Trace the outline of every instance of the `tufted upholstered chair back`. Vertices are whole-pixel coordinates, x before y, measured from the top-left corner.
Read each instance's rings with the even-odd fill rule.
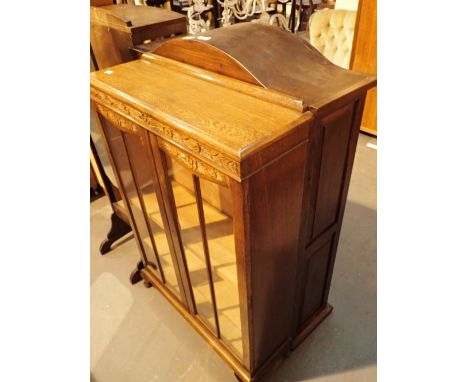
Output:
[[[356,18],[356,11],[338,9],[323,9],[313,13],[309,21],[309,34],[311,44],[323,54],[327,58],[335,64],[347,69],[349,68],[353,41]]]

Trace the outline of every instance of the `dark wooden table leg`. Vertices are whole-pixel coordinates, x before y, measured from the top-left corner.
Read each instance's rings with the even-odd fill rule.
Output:
[[[114,211],[111,216],[111,228],[108,234],[106,239],[101,243],[100,247],[100,251],[101,255],[108,253],[111,249],[112,244],[120,238],[131,231],[131,227],[121,219],[117,215]]]

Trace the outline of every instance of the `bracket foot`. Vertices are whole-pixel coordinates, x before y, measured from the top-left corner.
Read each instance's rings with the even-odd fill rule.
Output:
[[[114,213],[111,216],[111,228],[108,234],[106,239],[101,243],[100,247],[100,251],[101,255],[105,255],[106,253],[110,252],[112,244],[120,238],[129,232],[131,232],[131,227],[121,219]]]

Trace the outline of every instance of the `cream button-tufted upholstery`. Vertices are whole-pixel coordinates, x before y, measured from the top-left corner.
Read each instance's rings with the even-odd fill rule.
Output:
[[[327,58],[335,64],[344,68],[349,68],[356,18],[356,11],[336,9],[324,9],[314,12],[311,16],[309,22],[309,34],[311,44],[323,54]]]

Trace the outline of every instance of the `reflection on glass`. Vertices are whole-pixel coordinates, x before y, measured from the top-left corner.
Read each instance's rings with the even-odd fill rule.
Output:
[[[233,229],[231,196],[228,188],[197,177],[194,178],[190,172],[172,160],[167,157],[169,179],[172,186],[186,259],[191,283],[198,314],[207,325],[217,334],[216,317],[218,320],[220,337],[238,356],[242,358],[242,346],[237,274]],[[197,192],[199,192],[199,204],[197,207]],[[206,244],[204,240],[203,227],[206,234]],[[207,264],[211,263],[211,269],[207,270]],[[204,244],[208,247],[205,253]],[[211,297],[214,290],[214,299]],[[199,179],[199,191],[197,184]],[[212,282],[210,289],[210,278]]]
[[[139,190],[152,235],[144,238],[145,244],[149,246],[152,245],[151,239],[153,240],[157,251],[156,264],[160,272],[161,278],[168,288],[180,299],[180,291],[174,265],[166,235],[153,181],[153,173],[149,167],[145,150],[138,136],[123,133],[127,152],[132,168],[136,184]],[[134,203],[138,203],[137,199]]]
[[[113,160],[119,174],[124,192],[127,196],[134,219],[135,225],[141,240],[143,251],[148,261],[156,263],[156,260],[153,248],[149,240],[150,235],[138,196],[138,193],[134,183],[130,165],[126,152],[121,132],[105,119],[103,125],[109,144]]]
[[[242,346],[239,299],[236,261],[231,198],[230,191],[227,187],[223,187],[208,181],[200,180],[203,199],[203,206],[209,250],[210,255],[220,328],[221,337],[241,358],[242,352]]]
[[[180,292],[169,248],[153,183],[152,174],[148,164],[144,148],[138,136],[121,132],[109,122],[103,119],[103,127],[108,140],[113,159],[122,183],[123,190],[128,200],[145,257],[151,263],[157,266],[156,276],[181,300]],[[149,219],[145,218],[145,212]]]

